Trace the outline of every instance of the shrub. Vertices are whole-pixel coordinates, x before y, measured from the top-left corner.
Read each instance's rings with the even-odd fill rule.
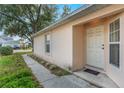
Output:
[[[12,47],[8,46],[4,46],[6,47],[0,47],[0,54],[6,56],[4,55],[9,55],[13,54],[13,50]]]

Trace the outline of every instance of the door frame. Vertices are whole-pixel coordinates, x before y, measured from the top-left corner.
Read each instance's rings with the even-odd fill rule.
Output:
[[[105,37],[104,35],[106,35],[104,33],[105,29],[105,25],[104,24],[100,24],[89,28],[88,27],[86,31],[89,29],[95,28],[101,26],[103,26],[103,40],[104,44],[103,57],[103,66],[104,64],[103,68],[102,68],[95,66],[94,66],[87,64],[87,63],[86,61],[86,65],[88,65],[92,67],[100,69],[104,71],[105,71],[105,55],[104,57],[105,51],[104,53],[105,49],[105,39],[104,41]],[[86,48],[86,55],[87,53],[87,46]],[[88,42],[86,38],[86,43]],[[87,38],[87,33],[86,36]],[[87,45],[88,44],[86,44],[86,45]],[[87,58],[86,57],[86,59],[87,59]]]

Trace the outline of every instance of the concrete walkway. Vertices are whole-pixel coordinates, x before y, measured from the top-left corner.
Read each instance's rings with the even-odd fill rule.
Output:
[[[94,84],[95,85],[100,86],[98,87],[109,88],[118,88],[118,86],[114,83],[115,82],[111,80],[106,74],[102,73],[100,73],[100,74],[96,76],[97,75],[93,75],[89,73],[85,72],[82,70],[80,71],[75,72],[72,74],[74,74],[81,78]]]
[[[13,50],[13,53],[17,53],[24,52],[32,52],[32,49],[24,49],[26,50],[22,49],[18,49],[20,50]]]
[[[94,88],[96,87],[90,84],[90,83],[83,80],[73,75],[68,75],[59,77],[53,74],[51,74],[49,70],[48,70],[43,66],[28,56],[27,55],[23,55],[23,57],[25,61],[28,66],[29,67],[30,67],[33,73],[36,77],[40,84],[41,85],[46,88]]]

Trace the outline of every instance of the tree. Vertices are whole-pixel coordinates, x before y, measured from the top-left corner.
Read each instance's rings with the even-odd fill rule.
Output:
[[[5,34],[13,35],[17,35],[21,37],[26,38],[33,43],[33,41],[31,37],[31,35],[35,33],[49,25],[53,22],[55,21],[56,17],[56,13],[57,9],[56,5],[48,5],[44,4],[36,5],[31,4],[29,5],[21,5],[17,4],[19,5],[0,5],[0,19],[1,17],[0,24],[0,28],[3,29]]]
[[[65,17],[67,15],[71,12],[71,8],[67,5],[64,5],[63,9],[63,13],[62,13],[61,17]]]

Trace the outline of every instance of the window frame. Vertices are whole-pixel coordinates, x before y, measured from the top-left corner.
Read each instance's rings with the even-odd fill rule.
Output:
[[[45,53],[50,56],[51,54],[51,37],[50,33],[48,33],[44,35],[45,41],[44,39],[45,43]],[[46,45],[47,47],[47,42],[50,42],[49,43],[49,53],[46,48],[47,48]],[[49,35],[49,39],[50,37],[49,41],[47,40],[47,36]]]
[[[121,52],[120,46],[121,48],[120,43],[120,31],[121,29],[120,18],[117,18],[113,20],[109,23],[108,27],[109,31],[108,37],[109,35],[109,42],[108,40],[109,44],[109,64],[110,64],[115,67],[119,69],[120,67],[120,57],[121,55],[120,56]],[[110,61],[110,45],[114,44],[112,45],[117,44],[119,45],[119,65],[118,66],[115,64],[111,62]],[[119,30],[118,28],[119,34],[119,41],[114,41],[114,42],[110,40],[111,35],[110,37],[111,32],[110,29],[111,29],[110,26],[112,23],[117,21],[118,19],[119,21]],[[114,31],[112,32],[118,32],[116,31],[118,30]]]

